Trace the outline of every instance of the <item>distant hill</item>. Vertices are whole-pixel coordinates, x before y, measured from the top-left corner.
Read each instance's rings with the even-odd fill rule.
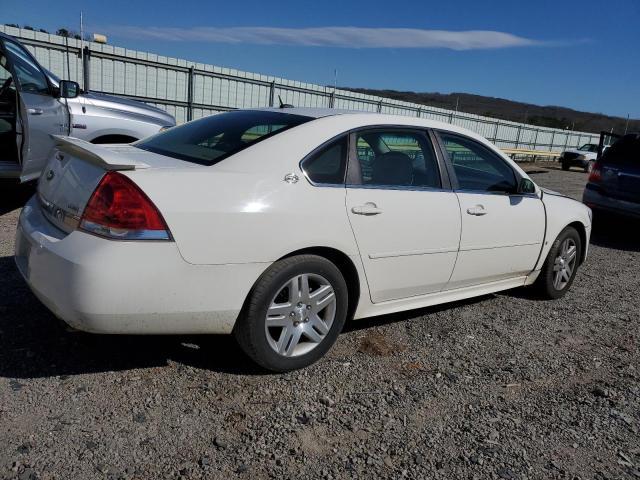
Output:
[[[459,111],[512,121],[521,122],[540,126],[564,129],[568,127],[572,130],[596,133],[613,129],[615,133],[624,133],[626,119],[597,113],[590,113],[557,106],[542,106],[524,103],[498,98],[462,93],[443,94],[439,93],[423,93],[389,90],[382,90],[340,87],[346,90],[431,106],[455,110],[457,100]],[[630,120],[628,131],[640,131],[640,120]]]

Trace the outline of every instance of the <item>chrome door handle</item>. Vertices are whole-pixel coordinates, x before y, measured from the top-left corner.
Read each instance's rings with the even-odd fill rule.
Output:
[[[44,113],[42,108],[28,108],[27,110],[28,114],[33,115],[41,115]]]
[[[487,211],[485,210],[483,205],[476,205],[476,206],[468,208],[466,212],[470,215],[478,216],[482,216],[487,214]]]
[[[382,213],[382,209],[378,208],[376,204],[371,202],[368,202],[363,205],[359,206],[355,206],[351,208],[352,213],[360,215],[370,216],[375,215]]]

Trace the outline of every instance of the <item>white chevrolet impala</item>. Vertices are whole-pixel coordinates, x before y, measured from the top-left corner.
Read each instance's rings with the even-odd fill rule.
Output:
[[[114,334],[234,334],[243,350],[258,364],[277,372],[305,367],[327,353],[347,321],[448,302],[533,284],[547,298],[561,298],[572,284],[579,266],[586,258],[591,229],[591,212],[584,204],[537,187],[520,168],[485,139],[465,129],[423,119],[377,114],[287,108],[226,112],[176,127],[133,145],[102,146],[60,136],[36,191],[22,212],[18,227],[15,258],[19,269],[37,297],[56,315],[78,330]]]

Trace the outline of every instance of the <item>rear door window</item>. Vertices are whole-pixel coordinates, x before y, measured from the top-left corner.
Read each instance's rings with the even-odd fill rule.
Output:
[[[433,188],[441,188],[441,181],[438,166],[433,147],[427,135],[422,132],[398,129],[376,130],[358,132],[355,136],[356,146],[356,154],[360,170],[361,181],[363,185],[400,187]]]

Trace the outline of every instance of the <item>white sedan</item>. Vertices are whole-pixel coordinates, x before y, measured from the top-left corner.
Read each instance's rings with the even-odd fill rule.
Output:
[[[587,253],[591,229],[591,211],[581,203],[537,187],[520,168],[485,139],[465,129],[424,119],[377,114],[287,108],[238,111],[214,115],[176,127],[133,145],[101,146],[61,136],[40,180],[38,190],[22,211],[18,227],[15,258],[19,269],[37,297],[56,315],[78,330],[114,334],[234,334],[243,350],[259,365],[278,372],[304,367],[322,357],[336,340],[346,321],[428,306],[533,284],[549,299],[565,295]]]

